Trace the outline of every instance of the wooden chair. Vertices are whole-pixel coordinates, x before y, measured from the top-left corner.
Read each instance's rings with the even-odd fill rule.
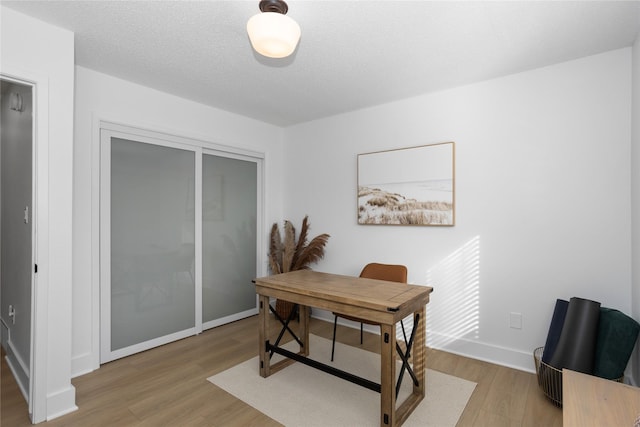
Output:
[[[371,263],[366,265],[360,273],[360,277],[364,278],[407,283],[407,268],[403,265],[384,264],[376,263]],[[335,341],[336,337],[337,321],[338,317],[357,322],[360,322],[360,343],[363,344],[363,323],[378,325],[377,323],[368,321],[355,317],[345,315],[334,312],[334,319],[333,338],[331,360],[332,362],[334,359]]]

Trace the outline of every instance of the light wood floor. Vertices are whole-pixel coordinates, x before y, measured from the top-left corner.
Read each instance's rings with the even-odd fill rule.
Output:
[[[257,355],[257,316],[250,318],[210,330],[195,336],[103,365],[99,370],[71,380],[76,389],[76,401],[80,410],[40,425],[47,426],[244,426],[278,426],[278,423],[208,382],[206,378]],[[435,350],[427,350],[427,364],[429,368],[470,380],[478,384],[457,426],[562,426],[562,411],[547,400],[538,388],[535,375]],[[26,403],[22,397],[2,356],[1,375],[0,426],[17,427],[30,425]],[[359,345],[359,330],[343,328],[338,330],[338,340],[347,344]],[[331,339],[332,324],[312,319],[310,332]],[[378,335],[366,334],[363,347],[374,352],[379,345]]]

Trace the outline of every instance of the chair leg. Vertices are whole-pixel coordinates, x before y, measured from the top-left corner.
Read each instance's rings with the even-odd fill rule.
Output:
[[[363,323],[361,323],[360,334],[360,343],[362,346],[363,342]]]
[[[332,346],[331,361],[335,360],[334,359],[335,343],[336,338],[337,320],[338,316],[336,315],[335,314],[334,319],[333,337]]]

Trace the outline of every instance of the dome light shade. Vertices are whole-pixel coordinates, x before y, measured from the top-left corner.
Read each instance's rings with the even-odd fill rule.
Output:
[[[247,24],[247,31],[252,45],[255,51],[264,56],[274,58],[283,58],[292,54],[295,50],[301,35],[301,31],[299,25],[291,18],[280,12],[265,11],[250,18]]]

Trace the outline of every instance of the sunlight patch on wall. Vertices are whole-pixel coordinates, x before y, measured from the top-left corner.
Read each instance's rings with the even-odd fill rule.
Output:
[[[444,348],[451,342],[461,338],[470,339],[478,339],[480,299],[479,295],[480,273],[480,237],[476,236],[433,267],[427,273],[427,284],[434,288],[427,309],[426,337],[428,346],[432,348]]]

